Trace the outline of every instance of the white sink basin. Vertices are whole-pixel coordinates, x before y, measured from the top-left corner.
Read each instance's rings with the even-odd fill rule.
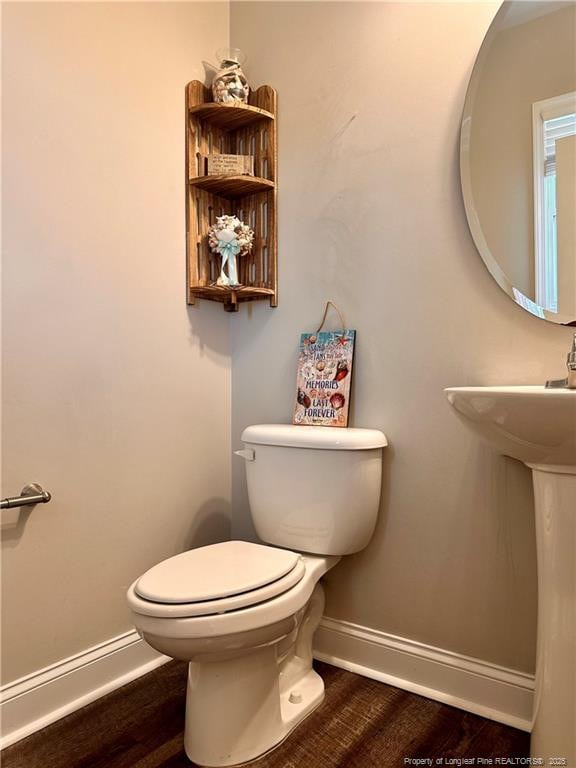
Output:
[[[504,454],[520,460],[529,465],[550,465],[576,467],[576,390],[558,389],[547,389],[542,386],[504,386],[500,387],[459,387],[445,389],[448,400],[468,426]]]
[[[543,765],[561,765],[576,768],[576,390],[549,389],[539,386],[459,387],[445,390],[449,401],[466,425],[502,453],[526,463],[532,470],[535,499],[536,536],[538,563],[538,636],[531,755],[544,761]]]

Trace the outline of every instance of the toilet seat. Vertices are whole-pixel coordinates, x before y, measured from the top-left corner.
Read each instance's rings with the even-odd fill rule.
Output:
[[[239,541],[231,541],[195,549],[170,558],[153,567],[135,582],[129,593],[130,606],[140,614],[157,617],[182,618],[225,613],[256,605],[282,594],[300,582],[306,572],[302,556],[298,553],[269,546]]]
[[[271,599],[236,610],[232,609],[217,613],[206,613],[187,616],[183,615],[191,605],[159,604],[144,600],[136,595],[133,583],[129,588],[127,595],[128,603],[132,611],[135,624],[140,632],[157,638],[164,637],[176,642],[229,636],[258,629],[289,618],[306,605],[319,579],[339,561],[339,556],[314,556],[303,553],[301,563],[296,567],[302,574],[299,581],[292,587]]]

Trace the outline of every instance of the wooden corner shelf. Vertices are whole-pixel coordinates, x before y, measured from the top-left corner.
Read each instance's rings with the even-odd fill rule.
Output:
[[[191,293],[196,297],[220,302],[224,304],[224,310],[233,312],[237,311],[239,302],[256,300],[261,299],[269,299],[274,296],[274,290],[269,288],[263,288],[243,286],[235,288],[213,285],[202,287],[201,286],[190,288]]]
[[[206,176],[195,177],[190,179],[190,183],[194,186],[205,190],[217,195],[221,195],[229,197],[237,197],[275,188],[275,183],[270,180],[258,177],[253,177],[245,175],[239,176]]]
[[[277,306],[277,171],[276,92],[268,85],[250,93],[249,104],[222,104],[213,102],[210,90],[198,81],[193,81],[186,86],[186,154],[188,182],[186,204],[188,278],[188,302],[193,305],[199,298],[220,302],[226,311],[237,311],[240,303],[267,299],[272,307]],[[220,259],[208,247],[208,231],[219,215],[235,215],[255,230],[252,253],[238,259],[238,274],[241,285],[237,287],[224,287],[216,284],[220,271]],[[205,173],[208,154],[236,154],[253,156],[255,176],[210,176]]]
[[[226,104],[210,102],[196,105],[189,108],[189,115],[214,126],[225,128],[229,130],[246,126],[260,120],[275,120],[275,115],[271,112],[254,106],[242,104]]]

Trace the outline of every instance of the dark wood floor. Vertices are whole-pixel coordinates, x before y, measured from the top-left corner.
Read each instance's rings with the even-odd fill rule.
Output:
[[[253,765],[257,768],[392,768],[404,766],[404,758],[522,757],[530,754],[528,734],[404,691],[319,663],[316,667],[326,682],[326,701],[279,747]],[[173,662],[93,703],[1,752],[2,768],[192,768],[183,750],[183,732],[186,677],[186,664]]]

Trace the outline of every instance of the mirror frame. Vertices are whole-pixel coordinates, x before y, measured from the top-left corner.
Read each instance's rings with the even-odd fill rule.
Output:
[[[515,0],[504,0],[499,8],[486,32],[479,50],[470,76],[463,109],[460,134],[460,178],[464,205],[469,228],[477,250],[485,265],[493,278],[503,291],[520,307],[535,317],[560,325],[576,327],[576,318],[570,315],[550,312],[525,295],[512,284],[494,256],[484,236],[480,221],[474,203],[470,171],[470,138],[472,119],[472,113],[479,77],[483,62],[487,55],[489,44],[496,33],[496,22],[508,4]]]

